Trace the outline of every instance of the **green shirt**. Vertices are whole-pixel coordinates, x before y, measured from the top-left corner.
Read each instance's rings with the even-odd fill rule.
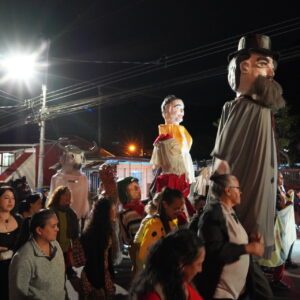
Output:
[[[60,234],[57,236],[59,237],[58,241],[62,249],[63,253],[66,253],[71,242],[67,235],[67,228],[68,224],[67,219],[67,215],[65,212],[59,211],[58,212],[58,217],[60,222],[59,224],[59,228]]]

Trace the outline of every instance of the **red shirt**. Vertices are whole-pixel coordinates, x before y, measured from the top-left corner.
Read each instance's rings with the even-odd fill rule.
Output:
[[[187,283],[186,282],[186,286],[188,291],[188,296],[187,300],[203,300],[203,298],[197,291],[197,290],[192,287],[191,284]],[[140,296],[138,300],[161,300],[160,296],[155,292],[154,291],[149,293],[144,296]]]

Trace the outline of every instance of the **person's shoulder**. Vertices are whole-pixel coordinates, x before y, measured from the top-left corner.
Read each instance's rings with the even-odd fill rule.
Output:
[[[57,240],[49,242],[51,243],[51,247],[54,249],[56,249],[56,253],[55,257],[57,257],[57,255],[61,257],[63,257],[63,252],[60,245]]]
[[[154,216],[149,217],[145,224],[145,225],[149,227],[160,226],[162,223],[160,217],[157,215],[152,215]]]
[[[126,225],[133,220],[140,220],[140,221],[145,217],[143,217],[134,210],[130,209],[126,209],[128,210],[124,210],[119,214],[119,218],[121,222],[125,225]]]
[[[75,211],[69,206],[67,207],[67,211],[72,217],[76,217],[77,220],[77,215]]]
[[[50,242],[52,247],[56,247],[61,250],[61,248],[59,242],[56,240]]]
[[[221,206],[219,202],[214,202],[209,204],[208,204],[205,208],[201,216],[201,219],[208,219],[206,218],[218,219],[222,212]]]
[[[189,295],[189,299],[198,300],[203,300],[203,297],[199,294],[197,290],[191,283],[187,282],[186,285]]]
[[[17,222],[18,224],[19,227],[23,222],[25,220],[23,216],[21,214],[17,213],[15,214],[13,214],[13,216]]]
[[[34,252],[33,246],[32,244],[32,240],[30,239],[23,245],[18,249],[14,256],[19,257],[32,257]]]

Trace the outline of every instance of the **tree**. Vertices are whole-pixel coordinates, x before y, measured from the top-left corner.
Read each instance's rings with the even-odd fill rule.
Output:
[[[275,123],[277,139],[277,142],[279,150],[279,159],[278,163],[286,163],[290,166],[296,163],[299,159],[299,152],[297,149],[297,145],[299,137],[299,130],[297,125],[299,121],[299,115],[292,115],[290,112],[291,107],[287,106],[279,111],[275,116]]]

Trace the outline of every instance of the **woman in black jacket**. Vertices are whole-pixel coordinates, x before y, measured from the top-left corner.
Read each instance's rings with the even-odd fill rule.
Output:
[[[244,296],[247,289],[246,283],[251,283],[247,279],[251,262],[250,254],[262,256],[264,249],[262,236],[258,234],[253,237],[253,241],[249,243],[248,236],[238,219],[233,208],[236,205],[240,204],[241,199],[240,197],[241,193],[238,180],[235,176],[227,174],[222,175],[214,175],[210,178],[213,182],[212,193],[218,201],[212,203],[206,208],[199,222],[199,230],[200,236],[205,240],[206,254],[206,258],[203,267],[203,272],[197,277],[196,282],[198,288],[205,299],[239,299]]]

